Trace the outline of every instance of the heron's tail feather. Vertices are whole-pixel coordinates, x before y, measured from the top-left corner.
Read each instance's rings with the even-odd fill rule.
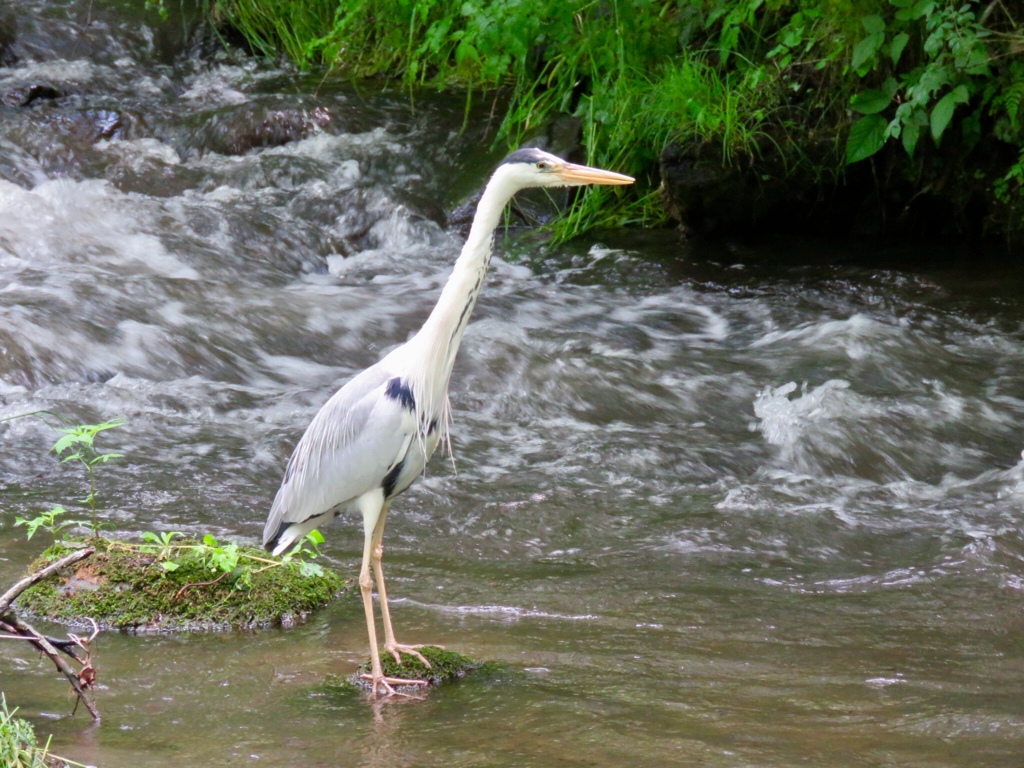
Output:
[[[316,515],[300,522],[294,523],[288,523],[282,522],[274,532],[265,532],[264,541],[264,548],[271,552],[274,556],[279,556],[289,551],[309,533],[316,528],[329,524],[334,517],[334,513],[331,511],[320,515]]]

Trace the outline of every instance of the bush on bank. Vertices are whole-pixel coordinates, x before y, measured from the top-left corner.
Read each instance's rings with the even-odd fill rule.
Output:
[[[303,67],[324,63],[358,76],[385,75],[412,85],[467,86],[471,96],[482,89],[507,88],[509,104],[497,138],[513,146],[540,133],[556,115],[577,118],[587,161],[636,175],[642,182],[626,196],[595,188],[562,224],[564,235],[592,226],[659,223],[669,216],[694,216],[693,203],[669,190],[668,203],[656,190],[677,164],[717,165],[716,183],[740,185],[755,204],[817,189],[817,200],[840,199],[854,214],[849,229],[926,231],[938,225],[964,233],[1018,233],[1024,229],[1024,117],[1024,9],[998,0],[571,0],[208,0],[213,17],[240,30],[253,48],[267,55],[282,53]]]

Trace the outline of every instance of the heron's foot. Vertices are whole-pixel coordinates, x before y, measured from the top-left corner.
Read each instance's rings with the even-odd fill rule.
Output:
[[[411,695],[395,690],[393,686],[427,686],[428,682],[424,680],[395,678],[382,676],[376,677],[371,674],[368,673],[360,675],[360,679],[371,680],[371,694],[375,696],[379,692],[389,696],[409,696]]]
[[[385,653],[390,653],[395,660],[397,664],[402,665],[401,653],[405,653],[410,655],[417,659],[426,669],[431,669],[431,663],[417,650],[426,646],[422,644],[412,645],[406,645],[395,642],[385,644],[383,649]],[[435,648],[441,646],[431,646]]]

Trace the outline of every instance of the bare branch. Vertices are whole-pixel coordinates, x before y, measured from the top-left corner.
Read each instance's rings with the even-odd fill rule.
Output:
[[[79,701],[84,703],[95,721],[100,720],[100,714],[88,690],[95,680],[95,669],[92,664],[90,644],[98,633],[98,627],[92,619],[93,632],[88,638],[84,639],[69,633],[68,640],[47,637],[9,610],[15,599],[28,588],[61,569],[85,559],[95,552],[95,547],[88,547],[71,553],[20,580],[0,597],[0,631],[7,633],[0,635],[0,639],[20,638],[26,640],[48,657],[68,680],[77,696],[75,711]],[[78,672],[62,657],[62,652],[83,667]]]
[[[95,670],[88,655],[84,661],[68,651],[64,651],[83,664],[82,672],[76,672],[59,654],[57,648],[29,624],[13,614],[9,613],[3,616],[0,629],[10,632],[14,632],[25,637],[39,650],[50,658],[60,672],[67,678],[80,701],[84,702],[94,720],[100,720],[100,714],[88,690],[95,678]]]

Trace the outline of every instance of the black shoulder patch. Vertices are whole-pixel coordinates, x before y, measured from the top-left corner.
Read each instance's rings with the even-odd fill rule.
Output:
[[[415,411],[415,401],[411,389],[404,383],[400,377],[394,377],[387,382],[385,394],[390,399],[400,402],[403,407],[411,411]]]

